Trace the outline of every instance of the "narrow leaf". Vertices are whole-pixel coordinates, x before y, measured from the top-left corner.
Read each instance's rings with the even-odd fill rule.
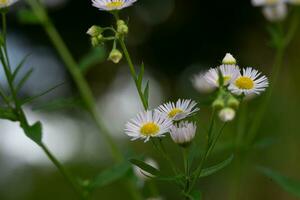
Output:
[[[142,63],[141,68],[137,79],[137,83],[139,87],[140,88],[141,88],[144,74],[144,63]]]
[[[32,97],[30,97],[26,99],[21,102],[22,105],[27,104],[33,101],[38,98],[47,94],[59,87],[63,85],[65,83],[61,83],[57,85],[52,87],[53,88],[50,88],[47,90],[39,94]]]
[[[202,177],[206,177],[211,175],[221,170],[227,166],[231,163],[234,157],[232,154],[231,156],[222,162],[218,164],[208,168],[203,169],[200,176],[202,179]]]
[[[28,9],[22,9],[18,11],[17,15],[20,22],[24,24],[39,24],[40,22],[39,18],[35,15],[35,13]]]
[[[18,73],[24,64],[27,59],[30,55],[26,55],[28,56],[25,56],[17,66],[12,75],[12,81],[14,81]]]
[[[130,162],[134,165],[138,167],[142,170],[149,173],[150,174],[154,176],[158,176],[160,175],[160,171],[152,166],[148,164],[143,161],[136,159],[130,159]]]
[[[266,176],[270,178],[278,184],[282,189],[291,194],[295,196],[300,198],[300,182],[285,176],[279,173],[268,168],[262,167],[257,167],[258,172],[259,171]]]
[[[149,81],[147,81],[147,82],[143,95],[144,93],[144,98],[146,102],[147,108],[149,104],[148,105],[149,99]]]
[[[49,111],[53,111],[70,108],[82,107],[83,106],[82,102],[79,98],[75,98],[76,97],[72,98],[66,98],[58,99],[48,102],[42,104],[36,105],[33,108],[33,110],[38,111],[36,110],[40,111],[42,110]]]
[[[19,91],[26,82],[30,77],[33,71],[33,69],[30,69],[23,77],[17,85],[16,87],[16,91]]]
[[[80,70],[84,73],[85,72],[89,70],[92,66],[102,62],[104,61],[106,57],[105,56],[106,53],[104,48],[102,47],[96,47],[98,48],[93,48],[88,54],[83,57],[79,63]]]
[[[131,167],[130,163],[126,162],[122,162],[124,163],[118,164],[102,172],[94,178],[88,186],[90,190],[93,190],[100,187],[103,187],[112,183],[120,179],[126,175],[131,169]]]
[[[42,141],[42,126],[41,122],[37,122],[33,125],[28,127],[27,126],[23,126],[21,125],[25,132],[26,136],[30,138],[32,140],[38,144],[40,144]]]
[[[12,109],[8,108],[0,108],[0,119],[5,119],[13,121],[17,121],[18,118],[17,117]]]

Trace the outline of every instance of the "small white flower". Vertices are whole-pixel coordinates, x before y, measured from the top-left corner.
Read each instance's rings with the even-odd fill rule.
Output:
[[[277,21],[283,20],[287,15],[288,9],[286,3],[289,1],[293,1],[291,0],[252,0],[253,7],[254,6],[262,6],[263,8],[262,10],[264,15],[266,18],[267,19],[272,22]],[[294,0],[296,1],[298,0]]]
[[[219,113],[219,117],[223,122],[227,122],[232,121],[235,117],[236,113],[234,109],[230,108],[226,108],[222,109]]]
[[[240,73],[240,70],[238,66],[234,65],[222,65],[217,68],[212,68],[206,73],[205,78],[206,80],[211,86],[216,88],[219,87],[220,78],[219,75],[219,69],[221,73],[222,74],[224,83],[222,84],[226,85],[230,84]]]
[[[150,177],[153,177],[153,175],[149,173],[134,165],[133,170],[134,170],[134,174],[140,179],[140,181],[144,182],[146,180]],[[143,161],[154,168],[159,169],[159,167],[156,161],[151,158],[148,158]]]
[[[168,118],[175,121],[178,121],[190,116],[196,112],[200,109],[196,107],[197,103],[195,101],[189,100],[183,100],[179,99],[176,103],[176,104],[173,102],[169,102],[158,107],[157,111],[161,113],[166,118]]]
[[[206,74],[204,73],[199,73],[199,74],[194,76],[192,80],[192,83],[194,87],[197,91],[205,93],[209,93],[213,91],[215,88],[215,87],[208,83],[205,77]]]
[[[257,94],[257,95],[264,91],[265,91],[269,84],[266,76],[261,76],[261,73],[260,73],[256,70],[250,67],[243,69],[243,73],[241,74],[230,84],[229,89],[231,92],[238,95],[243,94],[247,96],[253,94]]]
[[[0,8],[3,8],[8,7],[17,2],[19,0],[0,0]]]
[[[227,53],[223,59],[222,63],[224,64],[231,65],[236,65],[237,62],[235,58],[229,53]]]
[[[120,10],[127,7],[131,6],[133,3],[137,1],[138,0],[92,0],[93,6],[99,8],[101,10],[111,11],[114,10]]]
[[[187,122],[181,122],[177,125],[174,125],[171,129],[170,133],[171,137],[176,144],[182,145],[184,146],[190,144],[190,142],[194,139],[196,131],[197,126],[193,123],[190,123],[186,121]]]
[[[136,116],[136,117],[128,122],[127,123],[125,127],[125,132],[128,136],[132,137],[132,140],[141,139],[145,140],[146,143],[152,137],[163,137],[165,133],[169,132],[172,125],[172,121],[170,119],[166,118],[160,113],[156,111],[144,111],[140,113]]]

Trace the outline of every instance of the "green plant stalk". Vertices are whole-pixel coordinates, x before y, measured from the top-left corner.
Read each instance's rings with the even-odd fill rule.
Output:
[[[7,51],[6,38],[6,13],[2,12],[2,24],[3,28],[2,29],[3,45],[0,52],[1,56],[1,60],[6,77],[7,77],[8,85],[12,95],[12,100],[14,101],[14,105],[13,109],[19,121],[21,126],[24,130],[25,133],[25,128],[30,126],[28,122],[24,112],[21,105],[18,100],[16,90],[13,84],[13,83],[10,64],[8,55]],[[55,157],[47,148],[42,142],[41,143],[37,143],[43,150],[49,158],[61,173],[64,177],[71,185],[74,190],[78,193],[81,199],[86,199],[84,194],[80,187],[76,182],[72,175],[65,169]]]
[[[56,29],[48,16],[47,12],[43,6],[36,0],[29,0],[27,1],[36,15],[39,19],[41,23],[56,49],[64,62],[74,81],[79,91],[81,97],[85,104],[88,111],[91,115],[93,119],[96,123],[97,127],[104,138],[110,147],[112,155],[117,162],[122,161],[122,155],[120,151],[117,147],[113,140],[106,129],[104,127],[103,123],[99,117],[96,110],[95,101],[92,93],[89,87],[78,66],[65,44],[63,40]]]
[[[120,162],[125,159],[117,146],[109,134],[99,116],[98,116],[93,95],[89,87],[80,70],[78,65],[75,61],[61,37],[53,24],[50,19],[44,7],[36,0],[27,0],[27,1],[36,15],[40,20],[42,25],[65,64],[73,79],[78,88],[80,94],[87,107],[88,112],[90,113],[97,126],[99,132],[103,135],[111,150],[112,155],[115,161]],[[133,181],[128,181],[126,186],[133,199],[138,200],[142,199],[141,195],[134,185]]]

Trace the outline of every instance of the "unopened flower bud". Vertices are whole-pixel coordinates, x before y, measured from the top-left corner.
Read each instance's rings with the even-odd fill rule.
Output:
[[[227,53],[224,58],[222,62],[223,64],[232,65],[236,65],[236,63],[237,63],[235,58],[229,53]]]
[[[98,37],[98,35],[100,35],[103,31],[103,29],[101,27],[94,25],[88,29],[87,34],[91,36],[92,37]]]
[[[226,108],[222,109],[219,113],[219,117],[223,122],[227,122],[231,121],[235,118],[235,114],[236,114],[235,110],[231,108]]]
[[[96,46],[100,45],[100,43],[97,37],[92,37],[91,39],[91,43],[93,47],[98,47]]]
[[[228,106],[232,108],[237,109],[238,108],[240,103],[239,100],[232,96],[228,99]]]
[[[223,99],[218,98],[213,102],[212,106],[213,108],[218,110],[224,108],[225,104]]]
[[[186,121],[187,122],[181,122],[177,125],[175,125],[171,128],[170,133],[172,140],[177,144],[178,144],[183,147],[187,147],[191,143],[195,136],[197,126],[193,123],[190,123]]]
[[[128,34],[128,27],[124,21],[122,20],[118,20],[117,23],[117,32],[122,35],[124,35]]]
[[[109,60],[116,64],[119,63],[123,56],[121,52],[117,49],[113,49],[110,53],[108,59]]]

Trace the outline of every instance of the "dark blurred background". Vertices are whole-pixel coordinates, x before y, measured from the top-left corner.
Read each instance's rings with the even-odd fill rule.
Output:
[[[152,108],[166,101],[181,98],[192,98],[200,101],[201,111],[198,116],[200,131],[198,138],[203,138],[209,117],[209,105],[205,104],[207,97],[193,89],[191,79],[195,73],[219,65],[225,53],[230,52],[237,58],[239,65],[243,67],[250,66],[257,68],[265,74],[270,75],[275,53],[270,46],[267,30],[268,23],[263,17],[259,8],[252,7],[250,0],[245,1],[153,0],[138,0],[137,4],[121,12],[121,17],[129,21],[130,33],[128,40],[129,49],[137,66],[144,62],[146,69],[146,79],[150,79],[150,104]],[[99,136],[89,116],[76,104],[78,97],[77,91],[69,75],[47,36],[39,25],[28,25],[20,22],[17,16],[18,10],[27,7],[24,1],[19,1],[9,13],[9,52],[14,66],[25,56],[30,53],[26,68],[32,67],[36,70],[21,92],[23,97],[31,96],[62,82],[65,84],[25,109],[30,120],[43,120],[45,142],[63,163],[75,174],[84,178],[90,178],[113,163],[106,146]],[[255,169],[256,165],[268,166],[296,179],[300,179],[299,169],[299,146],[300,132],[298,127],[300,106],[299,81],[299,59],[300,37],[297,33],[295,38],[286,53],[282,70],[274,94],[258,136],[258,147],[251,149],[250,155],[242,166],[236,160],[229,166],[220,172],[203,180],[198,187],[203,193],[205,200],[223,199],[264,200],[268,199],[285,200],[297,199],[286,193],[270,180],[258,173]],[[17,124],[0,121],[0,200],[50,200],[75,199],[73,192],[59,173],[36,145],[27,139]],[[142,109],[125,61],[118,66],[104,60],[111,49],[110,44],[99,49],[99,62],[86,70],[86,77],[97,99],[99,114],[103,119],[107,127],[126,154],[133,152],[156,159],[161,168],[167,169],[166,163],[152,148],[151,144],[145,144],[141,141],[131,142],[123,132],[124,123]],[[50,16],[78,63],[92,50],[89,38],[85,33],[91,25],[109,26],[112,22],[111,16],[92,7],[90,0],[45,0]],[[233,152],[232,148],[220,148],[234,142],[237,122],[233,122],[227,129],[211,162],[218,161]],[[116,183],[98,190],[93,199],[131,199],[120,183]],[[175,185],[157,182],[159,192],[164,199],[181,199]],[[260,97],[250,102],[249,122],[261,99]],[[168,142],[168,151],[173,153],[179,165],[182,161],[176,157],[177,147]],[[49,108],[46,103],[64,101],[66,106],[57,107],[55,103]],[[0,81],[5,86],[5,77],[1,72]],[[145,196],[149,196],[146,190]]]

